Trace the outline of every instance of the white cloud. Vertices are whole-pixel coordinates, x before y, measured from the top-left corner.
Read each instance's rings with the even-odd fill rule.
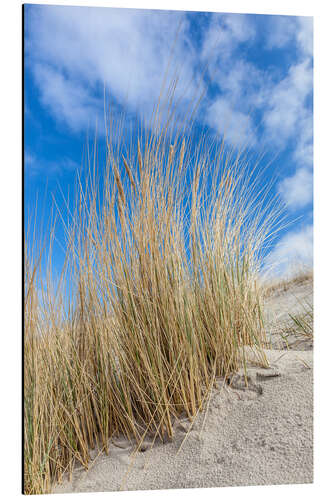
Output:
[[[44,64],[36,64],[34,70],[35,78],[37,79],[40,90],[40,98],[42,103],[53,115],[60,123],[66,123],[73,131],[79,131],[83,126],[88,127],[92,120],[96,119],[99,113],[100,122],[103,118],[100,101],[91,95],[88,88],[76,81],[68,78],[58,71]]]
[[[24,163],[25,173],[30,176],[33,177],[40,174],[53,176],[54,175],[58,176],[64,173],[68,172],[72,172],[80,169],[80,165],[68,157],[64,157],[58,160],[43,160],[38,158],[38,156],[28,151],[25,151],[24,159]]]
[[[225,132],[229,140],[237,145],[249,141],[255,144],[258,139],[250,113],[254,111],[261,114],[265,143],[284,148],[293,139],[295,146],[294,157],[301,167],[310,165],[312,156],[311,113],[307,108],[307,100],[312,90],[311,46],[312,42],[312,18],[273,17],[270,44],[283,47],[292,36],[298,45],[300,62],[291,66],[287,76],[274,85],[272,76],[254,64],[239,57],[239,49],[245,42],[247,50],[256,37],[255,16],[235,14],[211,14],[209,27],[205,31],[199,56],[193,49],[186,12],[103,8],[45,6],[32,6],[28,12],[27,66],[32,69],[39,89],[41,102],[61,124],[66,124],[74,131],[85,130],[90,124],[93,128],[96,115],[103,126],[103,102],[102,93],[104,82],[117,103],[123,102],[130,111],[149,114],[160,93],[163,78],[173,50],[169,79],[180,71],[177,95],[181,96],[188,84],[188,97],[193,97],[198,90],[197,65],[208,63],[208,73],[212,82],[219,87],[219,95],[206,100],[201,115],[204,121],[221,133]],[[180,33],[172,50],[180,22]]]
[[[309,224],[303,228],[293,231],[288,232],[285,236],[280,239],[271,253],[267,257],[265,265],[267,271],[271,274],[280,275],[284,275],[291,271],[304,266],[312,266],[313,262],[313,225]]]
[[[293,158],[297,166],[294,175],[286,178],[279,184],[278,189],[281,196],[291,210],[301,209],[307,206],[312,202],[313,194],[313,120],[312,111],[307,102],[312,92],[312,84],[313,80],[311,60],[308,58],[291,67],[288,74],[272,91],[269,108],[264,113],[263,121],[265,128],[265,139],[282,148],[289,144],[294,146]]]
[[[226,60],[231,56],[233,51],[239,44],[255,38],[256,33],[250,16],[242,14],[212,14],[209,27],[205,34],[201,52],[201,59],[205,60],[209,59],[211,72],[215,70],[214,66],[218,60]]]
[[[296,36],[298,44],[305,56],[312,57],[313,55],[313,17],[298,17],[297,20],[299,29]]]
[[[279,185],[278,189],[281,196],[289,208],[296,209],[304,208],[312,202],[313,194],[313,178],[312,171],[306,168],[298,168],[292,177],[286,177]]]
[[[257,68],[251,63],[243,59],[237,59],[232,64],[224,65],[219,65],[214,73],[214,84],[219,87],[220,93],[211,100],[207,100],[205,112],[203,114],[203,119],[208,125],[216,130],[221,135],[225,134],[225,138],[228,142],[237,147],[246,145],[250,147],[256,145],[257,141],[257,133],[255,127],[253,118],[251,114],[256,107],[260,106],[262,99],[262,87],[264,79],[263,72]]]
[[[308,101],[311,95],[313,86],[313,75],[311,55],[312,18],[284,16],[267,16],[268,27],[266,33],[266,46],[281,48],[292,42],[298,49],[297,62],[290,67],[287,74],[276,83],[276,76],[259,68],[252,62],[238,57],[236,52],[240,42],[254,39],[253,25],[250,16],[229,15],[231,16],[214,16],[204,41],[202,55],[211,60],[210,77],[221,93],[209,105],[208,123],[216,128],[217,132],[222,132],[222,125],[212,112],[221,108],[220,100],[234,110],[234,118],[241,117],[240,135],[244,135],[244,130],[251,128],[249,118],[244,118],[253,111],[258,112],[261,119],[263,134],[262,141],[267,145],[284,149],[294,141],[294,158],[301,167],[312,165],[312,113]],[[236,27],[230,28],[233,21]],[[255,135],[252,127],[251,136]],[[230,136],[234,135],[235,129]]]
[[[266,39],[267,49],[276,48],[281,48],[286,46],[291,42],[296,41],[298,48],[304,57],[313,57],[313,17],[274,16],[268,17],[268,22]]]
[[[178,94],[182,93],[188,83],[194,90],[193,73],[193,54],[186,33],[187,25],[185,14],[181,12],[164,12],[127,9],[46,6],[40,7],[35,6],[29,9],[29,42],[27,46],[28,61],[34,72],[37,84],[41,90],[43,104],[47,106],[57,119],[62,118],[74,129],[85,128],[88,115],[96,105],[96,90],[102,91],[104,84],[118,102],[123,100],[134,111],[139,111],[157,101],[171,53],[172,45],[180,22],[182,22],[176,50],[173,55],[169,79],[178,71],[182,75],[178,87]]]
[[[251,116],[251,109],[258,99],[258,84],[260,87],[260,71],[256,69],[254,65],[244,60],[240,59],[227,70],[223,71],[218,69],[215,75],[215,83],[219,86],[221,93],[207,104],[203,118],[208,125],[213,128],[231,144],[237,147],[245,146],[246,145],[250,147],[256,145],[257,141],[257,136],[253,120]]]
[[[281,48],[285,46],[292,40],[295,35],[296,29],[296,25],[295,18],[288,16],[273,16],[268,18],[267,37],[266,43],[268,49],[275,48]]]
[[[233,109],[228,101],[222,97],[215,100],[207,109],[206,119],[208,124],[222,135],[224,135],[226,141],[238,147],[253,146],[256,142],[256,137],[254,125],[249,115]]]
[[[312,82],[313,82],[311,61],[308,59],[292,66],[289,70],[288,75],[272,88],[269,96],[268,107],[265,111],[263,117],[263,123],[265,127],[265,135],[268,140],[279,145],[284,144],[299,131],[299,121],[308,113],[306,105],[306,101],[312,91]]]
[[[244,42],[255,37],[256,32],[254,27],[251,21],[251,16],[242,14],[229,14],[224,17],[226,26],[230,31],[235,40],[240,42]]]
[[[269,76],[257,68],[256,68],[254,64],[242,59],[238,59],[227,68],[221,67],[215,74],[215,82],[219,87],[221,91],[227,94],[232,102],[242,106],[244,108],[248,108],[252,105],[259,105],[260,94],[265,82],[267,86],[267,78],[269,81]]]
[[[241,42],[247,41],[247,48],[255,36],[254,26],[250,16],[242,16],[236,15],[222,16],[214,15],[204,39],[201,56],[210,61],[209,74],[212,81],[220,89],[220,94],[209,102],[206,122],[221,134],[224,124],[216,117],[228,108],[233,109],[234,119],[232,120],[235,125],[229,136],[230,141],[236,136],[236,144],[240,143],[237,136],[245,137],[250,132],[252,139],[256,135],[249,116],[253,111],[260,114],[263,133],[262,140],[264,144],[284,149],[293,141],[295,146],[294,158],[302,166],[309,166],[312,162],[312,136],[311,127],[312,115],[308,100],[312,91],[312,62],[310,57],[309,44],[312,23],[311,19],[286,16],[268,16],[267,21],[269,25],[266,34],[266,46],[282,48],[292,41],[298,49],[298,61],[290,67],[288,73],[276,83],[276,75],[263,70],[253,63],[238,56],[238,51]],[[240,118],[239,133],[236,133],[236,118]]]
[[[264,134],[265,140],[284,148],[292,139],[295,145],[294,158],[301,168],[305,167],[312,168],[312,112],[308,102],[313,90],[312,45],[312,18],[298,17],[296,18],[281,18],[276,24],[270,37],[276,38],[275,44],[286,44],[294,33],[299,49],[299,62],[291,66],[287,75],[277,84],[266,89],[265,98],[267,105],[263,115]],[[302,176],[302,172],[296,175]]]
[[[303,115],[300,119],[298,125],[299,132],[293,157],[298,164],[302,167],[306,167],[311,169],[313,165],[313,120],[312,111],[308,110],[304,110]]]

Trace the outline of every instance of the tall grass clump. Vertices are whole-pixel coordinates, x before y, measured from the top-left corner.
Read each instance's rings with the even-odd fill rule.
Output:
[[[183,412],[191,420],[201,410],[217,377],[227,377],[242,367],[246,368],[246,353],[250,347],[257,355],[258,363],[268,365],[263,349],[265,334],[262,316],[262,290],[257,284],[264,245],[278,220],[275,200],[261,183],[257,163],[243,152],[232,150],[205,135],[190,137],[191,127],[178,126],[170,106],[157,113],[150,127],[131,136],[131,146],[126,148],[110,126],[106,135],[106,155],[102,168],[96,145],[91,155],[86,176],[78,179],[76,202],[67,227],[66,269],[55,288],[51,278],[51,267],[45,280],[36,259],[26,255],[25,322],[25,381],[24,393],[25,415],[25,493],[47,493],[53,484],[78,463],[87,468],[90,460],[90,450],[97,445],[108,453],[110,439],[121,434],[139,445],[148,433],[162,440],[173,438],[173,421]],[[71,295],[64,300],[64,288],[69,279]]]

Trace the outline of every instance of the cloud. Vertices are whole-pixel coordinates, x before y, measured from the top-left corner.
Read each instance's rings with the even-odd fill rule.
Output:
[[[268,49],[277,48],[282,48],[287,46],[291,43],[296,42],[298,49],[303,57],[313,57],[313,17],[271,16],[267,17],[266,42],[266,46]]]
[[[224,15],[224,22],[227,30],[229,30],[233,38],[234,39],[240,42],[244,42],[251,39],[254,39],[256,35],[256,31],[251,19],[252,19],[252,16],[244,14],[230,15]]]
[[[241,58],[234,58],[228,60],[239,47],[239,43],[253,39],[255,35],[254,28],[248,16],[230,16],[213,16],[213,20],[204,40],[201,57],[206,57],[209,64],[209,74],[212,82],[219,90],[215,96],[207,99],[205,103],[205,109],[202,115],[203,121],[224,137],[226,141],[236,147],[253,146],[258,142],[254,123],[251,112],[258,103],[263,76],[262,72],[251,63]]]
[[[280,48],[284,47],[289,44],[295,35],[296,27],[296,22],[294,18],[287,16],[269,16],[268,19],[267,36],[266,41],[266,45],[268,49],[276,48]]]
[[[157,102],[167,67],[172,52],[171,65],[169,69],[169,81],[179,72],[181,77],[177,85],[176,96],[191,97],[198,95],[198,75],[196,71],[198,60],[189,35],[189,21],[183,12],[164,12],[126,9],[81,8],[45,6],[41,8],[34,5],[29,11],[27,55],[40,93],[41,102],[59,123],[68,125],[72,131],[77,132],[83,129],[98,115],[98,121],[103,123],[103,98],[96,92],[96,88],[102,89],[105,83],[115,101],[124,103],[131,112],[143,112],[148,116],[152,111],[152,104]],[[239,44],[255,38],[256,32],[250,16],[242,15],[223,15],[211,14],[208,32],[204,38],[200,60],[205,62],[205,54],[211,61],[216,57],[223,56],[237,48]],[[227,135],[230,141],[252,140],[255,136],[251,119],[225,99],[208,104],[209,124],[221,133],[221,125],[216,118],[216,113],[225,118],[233,114]],[[236,95],[236,89],[232,92],[232,79],[238,76],[242,84],[250,67],[244,68],[240,63],[228,80],[230,98]],[[173,51],[172,46],[178,28],[179,32]]]
[[[298,64],[291,66],[287,76],[271,89],[266,109],[263,115],[263,124],[265,128],[265,135],[268,140],[279,145],[285,145],[299,130],[299,121],[305,117],[308,113],[307,106],[307,99],[312,93],[313,76],[312,67],[310,59],[306,59]]]
[[[240,48],[245,43],[247,48],[256,38],[256,31],[253,16],[241,14],[211,14],[208,28],[203,33],[203,37],[201,49],[199,56],[203,64],[207,64],[208,74],[211,80],[221,88],[227,72],[238,63],[239,57],[235,57],[235,54]]]
[[[219,87],[222,92],[228,95],[229,99],[234,103],[243,108],[249,109],[252,106],[260,106],[263,88],[267,87],[267,81],[270,81],[268,74],[257,68],[254,64],[243,59],[239,58],[228,67],[224,67],[217,72],[214,81]]]
[[[30,167],[34,165],[36,160],[36,159],[35,155],[26,151],[25,150],[24,158],[24,162],[26,167]]]
[[[181,76],[178,88],[179,95],[184,92],[186,85],[194,89],[193,59],[194,55],[188,37],[186,15],[181,12],[164,12],[128,9],[47,6],[30,6],[27,27],[27,57],[41,95],[42,102],[50,111],[56,119],[65,121],[74,131],[85,127],[88,115],[92,117],[92,112],[96,105],[102,106],[104,83],[116,102],[123,102],[134,111],[141,111],[157,101],[172,50],[172,46],[178,27],[180,32],[170,68],[169,79],[179,70]],[[97,102],[97,92],[102,102]]]
[[[47,176],[49,175],[51,176],[55,175],[58,177],[63,174],[67,172],[73,172],[80,169],[80,165],[68,157],[64,157],[58,160],[53,161],[40,159],[34,154],[28,151],[25,151],[24,158],[24,163],[25,173],[31,177],[38,176],[42,173]]]
[[[312,57],[313,55],[313,17],[297,17],[298,29],[299,27],[296,37],[299,46],[305,56]]]
[[[267,106],[263,114],[263,123],[265,131],[265,139],[281,147],[285,147],[293,139],[295,146],[294,157],[301,166],[312,166],[312,112],[310,100],[313,90],[312,43],[312,18],[299,17],[295,18],[285,18],[279,16],[274,24],[275,28],[271,32],[268,38],[271,44],[274,39],[276,46],[286,44],[293,35],[296,39],[298,47],[298,62],[290,67],[287,75],[276,84],[269,86],[266,90],[266,96]]]
[[[256,60],[244,60],[243,47],[249,55],[249,50],[261,35],[256,27],[256,16],[237,14],[210,14],[199,22],[202,37],[191,37],[190,18],[185,12],[83,7],[39,6],[29,6],[26,18],[26,61],[33,74],[39,91],[41,103],[61,125],[67,125],[74,133],[94,126],[96,116],[103,127],[103,93],[104,83],[111,94],[112,102],[125,105],[128,111],[150,117],[153,103],[157,102],[165,73],[169,65],[169,81],[180,72],[176,97],[183,96],[182,101],[186,105],[185,89],[189,98],[199,94],[199,72],[208,63],[207,80],[208,94],[200,111],[201,120],[220,133],[226,133],[227,140],[238,146],[243,141],[256,144],[260,141],[283,149],[293,144],[295,161],[302,167],[310,165],[312,156],[311,110],[308,103],[312,90],[312,19],[281,16],[266,16],[270,21],[266,36],[266,46],[282,48],[293,42],[297,48],[297,62],[276,82],[276,76],[260,68]],[[258,118],[261,122],[262,138],[253,124]],[[199,43],[199,50],[195,49],[195,43]],[[211,84],[215,90],[209,94]]]
[[[295,161],[302,167],[306,167],[312,170],[313,162],[313,120],[312,111],[308,110],[304,110],[303,115],[300,119],[298,125],[299,131],[297,140],[296,145],[293,156]]]
[[[271,142],[283,150],[288,144],[294,149],[292,157],[296,164],[296,169],[293,175],[285,178],[278,186],[278,191],[290,210],[298,210],[307,206],[312,202],[313,194],[313,121],[312,110],[308,101],[312,95],[313,87],[313,72],[311,58],[307,58],[302,61],[290,67],[288,75],[275,86],[270,94],[270,101],[263,115],[264,133],[265,140]]]
[[[312,18],[284,16],[267,16],[265,20],[267,24],[264,35],[255,30],[255,15],[213,15],[203,41],[201,55],[209,64],[209,75],[213,84],[219,88],[219,94],[211,98],[208,107],[210,111],[208,123],[221,133],[222,125],[216,118],[211,116],[211,110],[217,109],[221,106],[220,101],[234,110],[241,119],[241,127],[244,131],[245,121],[248,128],[250,120],[243,117],[255,111],[261,123],[262,137],[257,136],[267,145],[277,147],[283,150],[293,142],[295,149],[294,157],[296,162],[309,165],[312,161],[311,146],[312,140],[311,129],[312,111],[309,105],[313,85],[312,54]],[[264,37],[264,43],[267,49],[277,48],[282,49],[293,43],[293,49],[296,49],[296,62],[290,66],[287,75],[261,69],[256,62],[249,59],[245,60],[240,45],[246,41],[245,47],[248,54],[249,48],[259,35]]]
[[[288,144],[294,149],[292,157],[296,164],[296,169],[293,175],[285,178],[278,186],[278,191],[290,210],[300,210],[311,204],[313,196],[313,124],[312,109],[307,102],[312,94],[313,86],[312,67],[311,60],[307,58],[289,69],[288,75],[272,89],[270,101],[263,115],[264,135],[266,142],[271,142],[283,150]]]
[[[283,150],[294,141],[296,161],[311,164],[311,136],[309,124],[312,118],[312,112],[309,108],[309,101],[312,91],[312,61],[310,55],[312,19],[283,16],[267,16],[268,27],[265,32],[266,48],[283,48],[293,42],[297,50],[297,62],[290,66],[287,74],[283,74],[278,78],[278,74],[261,69],[254,61],[244,59],[244,54],[240,51],[242,43],[246,42],[246,51],[260,34],[255,31],[255,17],[247,15],[213,15],[208,29],[203,40],[201,56],[209,63],[209,75],[213,84],[218,87],[219,93],[210,99],[206,122],[220,133],[224,126],[212,113],[222,107],[233,109],[235,119],[240,118],[240,131],[238,135],[234,129],[229,135],[230,141],[236,136],[236,144],[239,144],[237,136],[246,136],[249,130],[252,137],[257,136],[257,140],[261,139],[267,145],[277,147]],[[251,125],[250,113],[255,112],[261,123],[262,136],[261,138]],[[308,153],[308,159],[304,158]]]
[[[211,63],[211,67],[214,66],[217,60],[224,60],[230,57],[234,49],[241,43],[254,39],[256,34],[254,26],[251,21],[251,16],[240,14],[211,14],[210,23],[204,37],[201,52],[201,59],[205,60],[209,59]]]
[[[267,257],[265,265],[266,270],[272,275],[285,275],[293,270],[301,268],[303,266],[313,266],[313,225],[310,224],[298,230],[288,232],[285,236],[280,239],[271,253]]]
[[[302,51],[303,55],[312,57],[313,53],[313,18],[309,17],[277,16],[267,16],[267,25],[266,44],[267,48],[280,48],[284,47],[295,40],[299,48]]]
[[[206,119],[208,124],[222,135],[224,135],[226,141],[238,147],[253,146],[256,142],[256,137],[254,125],[249,115],[233,109],[230,104],[225,98],[222,97],[215,100],[207,109]]]
[[[99,117],[101,123],[103,117],[100,100],[92,96],[91,92],[78,81],[69,78],[45,64],[36,64],[34,68],[34,73],[40,89],[40,99],[42,103],[60,123],[65,123],[74,131],[80,131],[83,125],[87,127],[92,119]]]
[[[306,168],[298,168],[292,177],[286,177],[283,181],[279,183],[278,189],[281,196],[289,208],[296,209],[304,208],[312,202],[313,194],[313,176],[311,171]]]

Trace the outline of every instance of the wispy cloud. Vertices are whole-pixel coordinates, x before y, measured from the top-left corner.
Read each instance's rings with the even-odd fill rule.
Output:
[[[265,128],[265,132],[267,139],[281,145],[289,141],[296,135],[298,135],[299,127],[299,121],[308,113],[306,100],[310,95],[312,91],[312,68],[310,60],[306,59],[290,68],[287,76],[271,89],[269,93],[269,99],[263,117],[263,121]]]
[[[289,161],[288,176],[282,168],[278,190],[291,211],[308,209],[312,200],[312,157],[313,153],[312,98],[313,75],[312,54],[313,38],[311,17],[268,16],[264,19],[257,16],[233,14],[204,14],[193,27],[193,15],[178,11],[164,11],[76,7],[44,6],[33,5],[27,8],[26,23],[26,67],[33,76],[40,104],[58,124],[58,129],[74,133],[95,127],[95,119],[104,128],[103,105],[104,85],[117,111],[123,104],[131,118],[134,113],[149,115],[158,98],[167,68],[169,82],[179,75],[176,97],[184,95],[186,88],[189,99],[197,94],[200,85],[204,85],[207,91],[197,115],[202,124],[212,128],[234,146],[258,146],[273,151],[286,152]],[[289,233],[273,252],[271,259],[275,260],[288,254],[303,256],[301,248],[309,247],[311,229],[309,225],[302,233]],[[26,170],[32,175],[37,172],[60,173],[76,168],[67,157],[58,162],[52,161],[43,162],[31,152],[26,154]],[[33,120],[33,113],[29,112],[29,120]]]
[[[172,41],[179,27],[180,33],[176,50],[173,55],[173,71],[182,74],[177,91],[182,94],[186,85],[191,85],[193,77],[193,67],[191,45],[188,41],[186,16],[181,12],[167,12],[161,15],[156,11],[99,8],[47,6],[40,8],[35,6],[29,10],[27,30],[29,41],[27,45],[27,56],[41,94],[42,102],[56,118],[65,121],[74,131],[86,126],[87,116],[93,116],[93,110],[103,107],[103,90],[104,84],[118,102],[125,102],[128,107],[135,111],[141,111],[157,100],[171,54]]]
[[[296,36],[299,48],[301,49],[304,55],[309,57],[313,57],[313,19],[310,17],[297,17],[298,28]]]
[[[267,32],[266,45],[268,49],[285,47],[287,45],[292,41],[295,36],[296,26],[296,19],[288,16],[270,16],[267,20]]]
[[[80,169],[80,165],[68,157],[64,157],[58,160],[53,161],[41,159],[35,154],[25,150],[24,159],[24,166],[26,175],[30,177],[34,177],[42,175],[45,176],[60,176],[67,172],[73,172]]]
[[[240,148],[246,146],[254,146],[256,142],[256,137],[255,128],[252,119],[248,114],[240,112],[233,108],[228,100],[222,97],[220,97],[213,102],[207,109],[206,118],[208,124],[222,135],[223,135],[226,141]]]
[[[249,133],[252,138],[256,135],[249,113],[254,109],[263,111],[263,121],[266,131],[265,138],[282,145],[291,138],[304,111],[304,104],[312,85],[312,70],[309,60],[312,44],[312,20],[307,18],[295,18],[280,16],[269,16],[270,28],[267,32],[266,46],[281,47],[294,40],[304,60],[290,68],[288,75],[273,85],[270,75],[252,63],[240,57],[242,47],[247,50],[258,38],[254,16],[236,14],[210,14],[208,26],[201,26],[203,36],[199,53],[195,50],[189,28],[190,22],[185,12],[167,11],[161,12],[130,9],[82,8],[53,6],[32,6],[27,17],[27,56],[41,94],[42,102],[56,119],[68,124],[71,129],[76,131],[87,126],[87,119],[103,108],[101,93],[104,83],[116,101],[123,102],[134,111],[151,110],[151,103],[157,100],[168,63],[172,52],[172,70],[170,76],[180,73],[181,77],[177,87],[180,96],[189,85],[189,96],[195,93],[198,82],[197,65],[200,60],[202,67],[207,63],[211,82],[220,89],[217,95],[207,99],[207,123],[219,132],[224,128],[224,123],[211,116],[214,109],[232,111],[232,123],[240,118],[240,133],[229,132],[229,140],[239,142],[239,137]],[[179,33],[173,50],[171,45],[179,28]]]
[[[312,94],[312,86],[313,80],[311,59],[307,58],[302,62],[291,67],[287,76],[272,90],[270,105],[266,108],[263,119],[266,139],[271,141],[282,149],[287,145],[293,148],[293,156],[296,166],[294,174],[282,180],[278,188],[281,195],[289,208],[293,210],[304,208],[312,202],[313,192],[313,174],[312,170],[313,164],[313,125],[312,110],[307,101]]]
[[[312,118],[312,112],[309,102],[312,91],[313,76],[311,55],[312,47],[312,19],[281,16],[267,16],[268,26],[265,31],[264,43],[267,49],[282,48],[293,42],[297,54],[296,60],[289,68],[286,74],[273,73],[257,65],[255,61],[246,60],[241,49],[244,42],[244,50],[247,52],[258,36],[255,29],[254,16],[246,15],[214,15],[204,37],[201,54],[201,58],[206,58],[209,65],[209,74],[212,84],[218,87],[219,92],[211,98],[207,106],[209,110],[205,121],[219,132],[225,127],[224,121],[212,116],[211,111],[223,107],[233,111],[234,119],[240,119],[240,134],[230,134],[229,138],[230,142],[235,138],[238,146],[238,136],[242,137],[245,122],[247,131],[252,138],[257,137],[253,144],[259,141],[282,150],[295,144],[295,159],[311,163],[312,159],[304,160],[307,152],[311,158],[310,144],[312,140],[309,131],[309,124]],[[261,124],[262,135],[258,136],[250,116],[255,111]]]
[[[302,265],[307,265],[312,267],[313,261],[313,225],[309,224],[303,228],[289,232],[282,238],[278,242],[275,247],[266,260],[266,271],[275,275],[284,275]]]
[[[302,56],[309,57],[313,57],[313,22],[311,17],[270,16],[269,16],[268,15],[266,26],[266,45],[268,49],[285,47],[294,42],[295,41]]]
[[[103,119],[101,104],[100,100],[94,97],[87,87],[83,86],[81,82],[71,78],[67,77],[61,72],[45,64],[36,64],[34,67],[34,74],[40,89],[40,99],[42,103],[60,123],[65,123],[74,131],[80,131],[83,125],[87,127],[93,118],[98,118]]]
[[[36,158],[34,154],[27,151],[25,151],[24,160],[26,165],[28,166],[32,165],[35,161],[35,157]]]
[[[235,103],[241,102],[241,106],[249,107],[254,104],[258,105],[260,103],[258,94],[262,90],[264,82],[269,81],[269,75],[256,67],[254,64],[241,58],[238,58],[227,67],[220,67],[214,76],[214,81],[219,87],[221,91],[228,94],[229,98]]]
[[[253,146],[257,141],[254,123],[248,112],[256,85],[257,70],[253,65],[242,59],[233,56],[242,44],[250,44],[255,40],[256,32],[252,17],[247,15],[213,14],[210,19],[210,23],[203,39],[200,57],[202,61],[208,64],[208,73],[212,83],[219,88],[218,94],[207,100],[204,116],[204,121],[219,133],[224,135],[226,141],[238,147],[250,142]],[[247,88],[246,97],[243,89]]]
[[[237,15],[229,14],[213,14],[210,19],[210,23],[207,31],[206,31],[201,53],[201,57],[203,60],[210,59],[210,67],[211,71],[214,71],[214,66],[223,60],[230,58],[234,50],[239,44],[255,38],[256,33],[255,28],[251,20],[251,16],[241,14]]]
[[[298,62],[290,67],[287,76],[271,89],[269,101],[263,115],[263,120],[266,140],[270,140],[282,149],[288,145],[293,148],[293,158],[296,164],[295,173],[281,181],[278,187],[280,193],[287,205],[292,211],[304,208],[312,202],[313,194],[313,122],[311,100],[313,89],[313,72],[312,63],[313,41],[313,24],[311,18],[299,18],[281,18],[275,25],[275,29],[270,34],[270,43],[279,46],[289,43],[291,38],[295,38],[298,49]]]
[[[313,194],[313,176],[310,170],[304,167],[297,169],[293,176],[284,178],[279,184],[278,189],[281,196],[288,208],[295,209],[304,208],[312,202]]]

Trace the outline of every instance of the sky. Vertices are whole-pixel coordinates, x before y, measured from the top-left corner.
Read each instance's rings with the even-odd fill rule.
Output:
[[[291,263],[312,263],[313,231],[313,23],[311,17],[302,17],[102,8],[25,5],[24,43],[25,185],[25,209],[27,214],[38,198],[42,200],[47,187],[46,207],[50,206],[50,194],[60,188],[65,192],[73,187],[76,169],[80,167],[87,135],[92,136],[97,127],[98,140],[103,141],[104,123],[103,112],[105,87],[117,112],[125,111],[130,116],[148,116],[158,97],[171,54],[173,74],[180,74],[176,93],[185,107],[187,97],[203,89],[204,95],[196,116],[198,128],[224,137],[229,146],[238,148],[245,144],[253,152],[266,151],[266,159],[273,160],[265,175],[276,180],[274,188],[286,204],[287,217],[294,222],[279,233],[268,259],[278,273],[285,273]]]

